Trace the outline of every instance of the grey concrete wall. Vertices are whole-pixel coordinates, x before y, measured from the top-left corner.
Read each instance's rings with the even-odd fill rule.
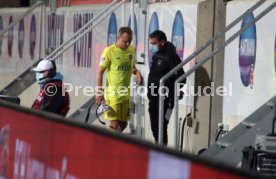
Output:
[[[223,119],[223,96],[220,96],[215,93],[215,94],[211,99],[211,112],[210,129],[209,144],[212,144],[215,140],[216,130],[217,132],[218,127],[218,123],[221,123]],[[224,50],[223,50],[218,53],[218,54],[214,56],[213,60],[212,69],[212,80],[214,83],[214,89],[218,89],[218,88],[223,86],[224,82],[223,83],[224,75]],[[216,0],[215,3],[215,8],[214,29],[214,35],[219,33],[220,32],[224,31],[225,27],[226,11],[226,7],[224,3],[220,0]],[[213,48],[214,50],[218,48],[222,45],[224,44],[225,40],[224,36],[223,36],[215,42]]]
[[[218,123],[222,122],[222,107],[223,97],[215,95],[215,89],[219,86],[223,86],[223,76],[224,52],[221,52],[203,65],[200,69],[196,71],[195,89],[202,89],[208,86],[212,87],[211,95],[203,95],[204,90],[196,90],[196,94],[199,95],[194,97],[195,103],[194,112],[195,122],[193,127],[194,131],[193,140],[193,153],[197,153],[201,149],[207,147],[214,142]],[[225,28],[225,5],[222,1],[218,0],[207,0],[199,4],[198,9],[197,36],[197,49],[202,46],[213,37],[215,33],[220,32]],[[196,61],[200,61],[211,54],[213,50],[220,46],[224,42],[224,38],[221,38],[204,50],[201,54],[196,57]]]
[[[209,140],[210,110],[211,98],[207,96],[195,96],[194,99],[195,104],[194,109],[194,119],[196,122],[193,127],[194,131],[193,139],[194,147],[193,145],[194,150],[193,152],[195,153],[202,148],[206,148],[209,144]],[[202,46],[211,38],[213,34],[214,8],[214,0],[208,0],[199,4],[198,9],[197,32],[197,49]],[[199,87],[204,87],[208,84],[211,79],[212,74],[212,61],[209,61],[202,66],[196,73],[195,84],[195,89],[199,89]],[[212,50],[212,46],[209,46],[200,54],[196,57],[196,61],[198,61],[210,54]],[[195,95],[202,91],[200,90],[195,90]]]

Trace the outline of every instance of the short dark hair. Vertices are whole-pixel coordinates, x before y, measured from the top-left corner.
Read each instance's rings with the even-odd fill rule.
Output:
[[[165,33],[163,31],[159,30],[156,30],[150,34],[149,37],[152,38],[158,38],[156,39],[160,42],[161,40],[165,40],[163,41],[167,42],[167,38]]]
[[[119,30],[118,36],[119,35],[120,36],[124,34],[125,33],[126,33],[132,37],[133,33],[130,27],[121,27]]]

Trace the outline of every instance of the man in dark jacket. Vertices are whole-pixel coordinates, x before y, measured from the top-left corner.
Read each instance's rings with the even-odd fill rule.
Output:
[[[177,55],[175,46],[170,42],[168,42],[166,36],[164,32],[159,30],[157,30],[150,34],[149,38],[150,38],[151,49],[153,53],[152,59],[152,63],[150,68],[150,72],[148,78],[148,94],[147,94],[149,101],[149,111],[151,123],[151,128],[155,141],[158,142],[158,132],[159,120],[158,116],[159,106],[159,94],[158,92],[160,79],[170,71],[181,62],[179,56]],[[169,120],[170,115],[172,110],[174,106],[174,83],[177,78],[184,74],[183,68],[176,73],[171,77],[165,81],[165,86],[168,90],[167,89],[168,93],[165,97],[164,104],[164,124],[163,133],[164,135],[163,140],[163,144],[167,145],[168,140],[167,131],[167,127]],[[186,83],[185,79],[182,83]],[[180,88],[184,86],[180,85]]]
[[[36,78],[40,87],[40,91],[33,104],[32,107],[34,109],[42,110],[55,113],[61,115],[65,117],[68,112],[70,108],[69,106],[70,102],[69,96],[62,82],[63,78],[62,74],[56,71],[56,66],[54,61],[48,60],[41,60],[37,66],[37,67],[33,68],[32,70],[36,72]]]

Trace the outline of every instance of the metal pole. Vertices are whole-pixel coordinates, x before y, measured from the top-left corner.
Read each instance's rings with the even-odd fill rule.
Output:
[[[42,35],[47,33],[45,33],[46,25],[46,6],[44,3],[41,7],[41,11],[40,15],[41,13],[40,22],[40,35],[39,39],[40,37],[39,50],[39,59],[43,57],[45,57],[45,49],[47,47],[43,45],[46,44],[42,42],[46,42],[46,39],[44,35]],[[43,52],[42,50],[43,48]]]
[[[43,31],[42,33],[43,29],[42,27],[43,21],[43,8],[41,5],[40,14],[40,28],[39,43],[38,52],[39,50],[38,54],[40,60],[41,57],[42,45],[43,39],[42,41],[43,35],[42,36]]]
[[[273,102],[273,106],[274,114],[272,122],[272,133],[271,133],[274,137],[276,135],[275,126],[276,128],[275,123],[276,125],[276,102],[274,98]]]
[[[122,26],[125,26],[125,2],[122,6]]]
[[[136,132],[137,135],[137,119],[138,119],[137,115],[138,109],[137,96],[136,89],[133,89],[133,99],[134,105],[135,110],[132,123],[133,123],[132,127],[133,127],[131,130]],[[134,0],[131,0],[131,6],[130,11],[131,9],[130,16],[130,28],[132,29],[133,37],[132,35],[132,40],[131,44],[134,45]]]
[[[148,14],[147,16],[148,8],[148,0],[144,0],[144,5],[145,5],[143,10],[142,12],[144,15],[144,41],[143,54],[141,54],[141,56],[143,59],[143,64],[145,63],[146,53],[146,48],[148,44],[148,40],[147,25],[147,20]]]
[[[47,28],[48,30],[47,16],[46,9],[46,5],[44,5],[43,11],[44,17],[43,21],[44,19],[44,30],[43,28],[44,32],[44,44],[43,57],[47,56],[46,55],[47,40],[45,39],[48,39],[48,33],[46,33]]]
[[[50,0],[49,3],[50,9],[50,13],[55,13],[56,11],[56,0]]]
[[[174,68],[168,73],[160,79],[160,83],[159,87],[164,86],[164,82],[187,63],[199,54],[216,40],[222,36],[229,30],[233,27],[246,16],[253,11],[267,0],[260,0],[244,13],[235,20],[230,24],[226,27],[224,31],[220,33],[217,33],[212,39],[208,41],[191,55],[178,65]],[[164,106],[163,108],[164,102],[161,96],[159,96],[159,137],[159,141],[158,141],[160,145],[162,144],[161,139],[163,139],[163,130],[160,130],[161,129],[163,128],[163,121],[164,119],[162,114],[164,113]]]
[[[183,80],[192,73],[199,68],[206,62],[219,52],[225,48],[225,47],[242,33],[248,29],[251,26],[265,15],[270,11],[276,6],[276,2],[273,3],[273,4],[268,7],[248,24],[233,35],[220,47],[216,49],[208,56],[202,60],[201,60],[195,65],[190,69],[183,75],[176,80],[174,86],[175,86],[175,90],[177,89],[177,83],[178,83]],[[179,101],[177,97],[177,92],[175,91],[174,98],[175,96],[174,103],[175,101],[175,106],[178,106],[178,103]],[[176,107],[175,110],[175,120],[179,119],[178,118],[178,107]],[[178,137],[178,133],[175,133],[175,137]],[[177,123],[175,127],[179,128],[178,123]],[[178,145],[174,146],[177,147],[177,146]]]
[[[134,0],[131,0],[131,28],[133,32],[134,35]],[[134,39],[132,39],[132,44],[134,44]]]

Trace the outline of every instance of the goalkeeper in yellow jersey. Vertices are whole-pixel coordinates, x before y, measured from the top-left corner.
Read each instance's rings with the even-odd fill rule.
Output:
[[[100,61],[100,68],[98,74],[98,91],[96,95],[96,102],[99,106],[104,99],[106,103],[111,108],[105,112],[104,117],[105,119],[110,121],[110,128],[116,131],[121,132],[127,127],[128,121],[130,118],[130,83],[132,74],[136,75],[137,82],[138,84],[142,83],[143,78],[140,72],[136,69],[134,57],[135,57],[135,48],[131,44],[133,34],[132,30],[128,27],[120,27],[118,35],[117,42],[105,48],[102,54]],[[106,71],[106,80],[105,84],[104,93],[102,92],[103,76]]]

